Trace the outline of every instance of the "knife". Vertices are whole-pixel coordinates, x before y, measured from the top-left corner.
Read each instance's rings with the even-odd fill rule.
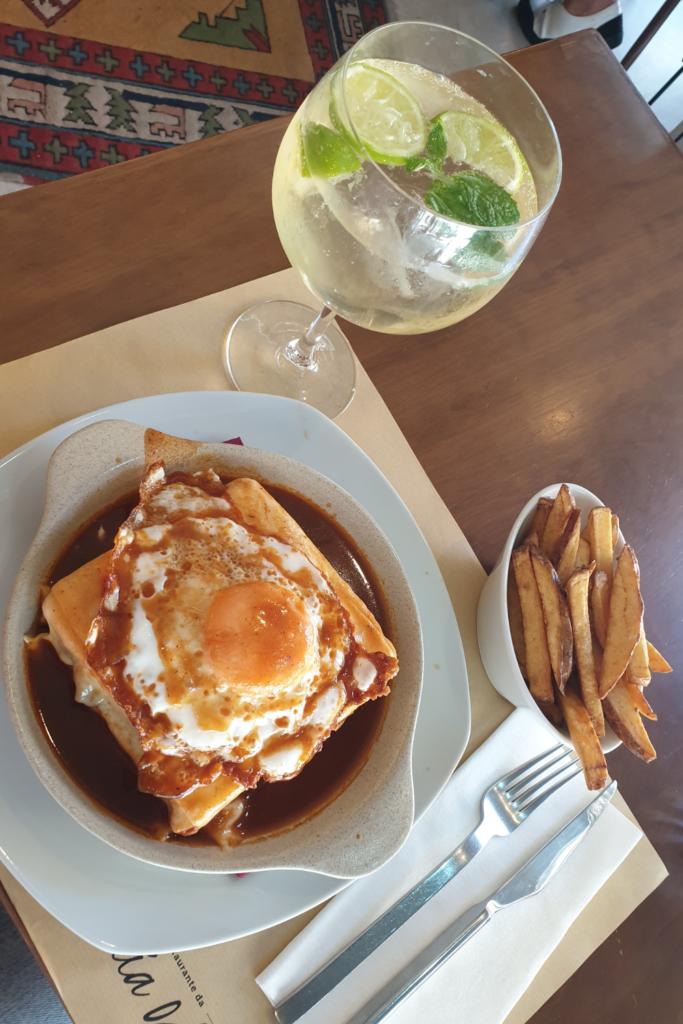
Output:
[[[348,1019],[347,1024],[374,1024],[385,1019],[401,1002],[411,994],[492,918],[499,910],[541,891],[571,854],[603,812],[617,790],[614,780],[585,808],[563,828],[495,892],[467,910],[439,935],[407,965],[395,975],[356,1013]],[[291,1024],[302,1016],[291,1003],[304,991],[300,989],[292,998],[284,1001],[275,1011],[276,1020]],[[311,1007],[309,1002],[303,1009],[303,1014]]]

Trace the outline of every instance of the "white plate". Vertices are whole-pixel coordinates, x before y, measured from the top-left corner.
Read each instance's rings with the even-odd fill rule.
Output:
[[[121,418],[191,439],[214,441],[240,436],[247,444],[288,455],[327,475],[346,489],[369,511],[397,551],[413,591],[421,620],[425,652],[425,678],[413,754],[416,818],[424,812],[444,786],[468,743],[470,708],[464,654],[453,609],[434,557],[403,502],[371,460],[331,421],[309,406],[280,397],[225,391],[160,395],[110,406],[56,427],[9,455],[0,465],[0,614],[2,618],[14,578],[38,525],[42,510],[47,462],[54,448],[68,435],[96,419]],[[0,704],[0,858],[20,883],[55,917],[88,942],[108,952],[161,953],[211,945],[267,928],[318,904],[343,888],[346,881],[301,871],[263,871],[243,877],[197,875],[146,865],[114,850],[81,828],[46,792],[33,773],[17,743],[4,699]]]

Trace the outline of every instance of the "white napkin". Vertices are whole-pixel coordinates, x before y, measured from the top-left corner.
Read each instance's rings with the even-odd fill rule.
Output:
[[[413,1024],[419,1020],[447,1024],[459,1019],[472,1024],[498,1024],[503,1021],[577,916],[642,836],[640,830],[610,805],[561,869],[540,894],[502,910],[414,994],[401,1004],[392,1017],[393,1024]],[[350,885],[327,905],[256,980],[272,1004],[280,1003],[452,850],[477,823],[481,793],[501,775],[556,743],[555,733],[531,710],[518,708],[458,770],[441,795],[415,827],[401,850],[384,867]],[[559,790],[510,836],[494,839],[460,874],[302,1019],[305,1024],[344,1024],[376,991],[466,909],[492,892],[591,800],[580,775]]]

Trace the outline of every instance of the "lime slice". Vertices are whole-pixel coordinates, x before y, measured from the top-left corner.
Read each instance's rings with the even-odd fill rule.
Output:
[[[427,124],[420,105],[398,79],[382,70],[364,62],[356,62],[348,68],[343,86],[346,112],[356,134],[371,157],[381,164],[402,164],[422,151],[427,140]],[[331,90],[330,115],[332,122],[348,132],[340,96],[342,85],[341,76],[337,75]]]
[[[447,141],[449,157],[456,162],[465,162],[473,168],[486,174],[495,182],[512,193],[518,190],[529,171],[523,155],[514,137],[498,122],[460,111],[447,111],[434,120],[442,124]]]
[[[320,177],[329,178],[354,172],[360,168],[361,164],[359,157],[346,136],[320,123],[310,123],[305,126],[301,133],[301,168],[303,176],[315,175]]]

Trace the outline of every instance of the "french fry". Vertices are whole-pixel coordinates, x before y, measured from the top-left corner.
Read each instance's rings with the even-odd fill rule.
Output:
[[[581,699],[573,690],[569,689],[559,696],[559,701],[572,743],[581,761],[587,788],[591,790],[603,789],[609,778],[605,758],[591,719]]]
[[[639,567],[634,551],[630,546],[626,545],[619,556],[611,590],[608,626],[599,686],[600,699],[604,699],[624,673],[628,665],[635,646],[639,638],[642,621],[643,606],[639,585]]]
[[[546,719],[558,728],[565,724],[580,759],[588,789],[600,789],[610,780],[600,742],[607,721],[626,748],[646,762],[657,756],[643,722],[658,719],[644,692],[653,672],[672,673],[672,667],[645,635],[638,560],[632,548],[622,542],[619,517],[604,505],[591,509],[582,532],[580,512],[566,484],[561,485],[555,498],[539,498],[524,542],[513,553],[508,582],[508,610],[513,647],[528,688]]]
[[[594,567],[592,562],[591,566],[575,571],[569,579],[566,587],[574,641],[574,648],[583,702],[590,717],[597,736],[604,736],[604,717],[598,690],[598,683],[594,659],[588,601],[588,592],[590,577]]]
[[[559,689],[563,691],[572,669],[573,661],[573,650],[572,627],[564,593],[552,564],[539,550],[532,548],[530,552],[531,561],[541,601],[545,626],[547,645],[553,675]]]
[[[626,682],[626,686],[633,705],[642,716],[655,721],[657,720],[657,715],[652,708],[644,695],[643,688],[635,682]]]
[[[575,565],[576,569],[587,566],[591,561],[591,550],[589,542],[582,536],[579,541]]]
[[[651,678],[651,674],[649,666],[649,658],[645,633],[642,621],[639,636],[630,659],[627,671],[627,677],[628,681],[643,686],[649,685]]]
[[[555,564],[557,552],[566,522],[574,506],[574,501],[566,484],[562,484],[550,510],[542,536],[541,548],[544,554]]]
[[[634,705],[628,686],[620,679],[605,698],[603,704],[606,718],[617,736],[624,744],[627,749],[646,762],[650,762],[656,758],[656,752],[643,725],[640,713]]]
[[[580,509],[574,509],[569,515],[558,547],[557,566],[557,571],[560,582],[563,586],[575,568],[580,539]]]
[[[672,667],[663,656],[651,642],[647,639],[648,660],[651,671],[657,673],[669,673],[673,671]]]
[[[530,542],[531,535],[536,534],[538,540],[535,542],[538,544],[543,535],[550,510],[553,504],[553,500],[549,498],[541,497],[538,502],[530,528],[527,542]]]
[[[592,509],[589,515],[587,528],[592,558],[595,562],[597,570],[606,573],[611,580],[613,565],[613,554],[611,510],[603,506]]]
[[[593,576],[591,591],[591,604],[592,620],[596,636],[600,646],[604,648],[606,641],[610,599],[610,582],[607,574],[601,571],[596,571]]]
[[[525,661],[529,688],[532,695],[539,703],[554,703],[551,667],[546,637],[542,606],[531,561],[530,550],[526,545],[513,552],[512,559],[513,569],[521,606],[525,651]]]
[[[511,571],[508,575],[508,591],[507,595],[508,605],[508,615],[513,646],[518,663],[523,676],[526,680],[526,658],[522,618],[521,605],[514,575]]]

